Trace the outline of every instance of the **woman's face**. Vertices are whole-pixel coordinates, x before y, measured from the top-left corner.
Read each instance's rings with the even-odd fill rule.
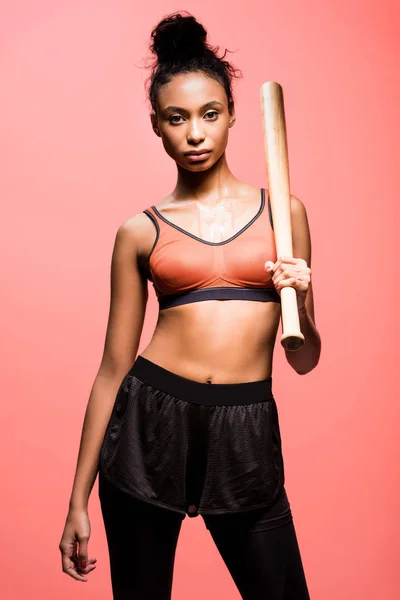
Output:
[[[159,92],[157,100],[157,115],[152,114],[151,119],[154,131],[162,139],[163,145],[168,155],[184,168],[191,171],[202,171],[210,168],[223,154],[227,145],[229,128],[234,124],[235,118],[234,107],[229,113],[226,93],[223,87],[215,80],[200,72],[192,72],[174,76],[170,82],[162,86]],[[202,149],[212,151],[198,160],[191,159],[186,153]]]

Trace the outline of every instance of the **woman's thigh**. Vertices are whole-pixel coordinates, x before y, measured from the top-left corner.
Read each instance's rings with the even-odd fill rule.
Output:
[[[113,600],[138,600],[151,598],[155,600],[170,600],[171,594],[175,553],[183,517],[177,513],[143,502],[122,491],[107,480],[99,473],[99,496],[108,545],[113,596]]]
[[[244,526],[244,520],[239,517],[235,527],[235,520],[231,518],[227,527],[227,521],[218,525],[218,518],[208,523],[208,529],[241,595],[244,600],[259,600],[263,598],[270,600],[306,600],[310,599],[293,520],[272,528],[264,529],[262,524],[258,524],[253,521],[249,527]]]

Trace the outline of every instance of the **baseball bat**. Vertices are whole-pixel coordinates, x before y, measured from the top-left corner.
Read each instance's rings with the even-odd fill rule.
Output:
[[[292,233],[290,209],[290,191],[286,125],[284,108],[283,91],[280,83],[269,81],[261,85],[261,105],[263,120],[263,129],[268,185],[274,231],[277,259],[283,256],[293,257]],[[280,289],[282,328],[281,343],[285,350],[296,351],[304,345],[304,337],[300,329],[296,292],[295,287],[285,286]]]

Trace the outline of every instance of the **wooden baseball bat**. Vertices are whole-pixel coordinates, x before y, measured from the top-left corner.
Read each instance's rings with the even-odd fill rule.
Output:
[[[290,210],[290,196],[289,173],[286,127],[282,87],[278,82],[268,81],[261,86],[261,106],[263,118],[263,130],[269,194],[274,231],[277,259],[283,256],[293,257],[292,232]],[[282,331],[281,343],[285,350],[296,351],[304,345],[304,337],[300,330],[296,291],[294,287],[285,286],[280,289],[281,303]]]

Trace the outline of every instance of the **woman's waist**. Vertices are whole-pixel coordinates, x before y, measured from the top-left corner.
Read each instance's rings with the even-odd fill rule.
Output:
[[[195,343],[186,344],[183,340],[160,335],[153,337],[150,343],[140,354],[142,356],[166,369],[186,378],[205,383],[239,383],[264,380],[272,376],[272,359],[273,347],[266,345],[260,349],[260,345],[244,344],[233,344],[228,341],[224,344],[217,344],[200,339]]]

